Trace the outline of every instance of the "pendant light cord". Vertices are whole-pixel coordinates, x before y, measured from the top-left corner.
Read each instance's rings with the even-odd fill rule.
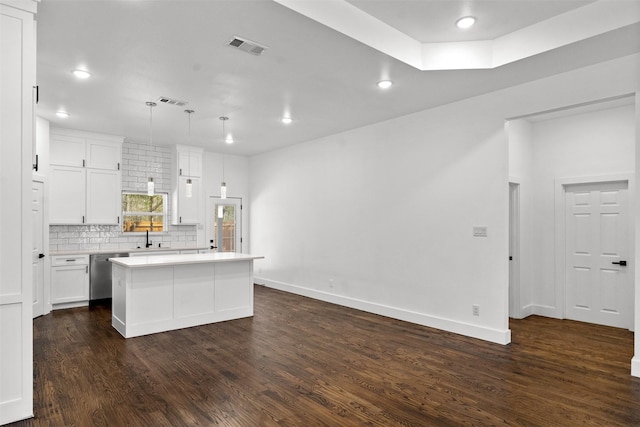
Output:
[[[183,111],[189,114],[188,115],[188,144],[191,145],[191,114],[195,112],[196,111],[188,109]],[[190,159],[191,155],[189,153],[188,160],[188,173],[190,177]]]
[[[225,139],[225,123],[229,118],[225,116],[222,116],[218,118],[222,121],[222,140],[224,143]],[[225,160],[224,152],[222,152],[222,182],[225,182],[225,165],[224,158]]]

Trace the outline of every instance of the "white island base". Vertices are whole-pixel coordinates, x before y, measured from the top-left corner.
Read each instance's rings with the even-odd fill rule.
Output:
[[[264,257],[233,253],[206,253],[208,254],[161,255],[126,258],[111,258],[112,266],[112,326],[126,338],[206,324],[253,316],[253,260]]]

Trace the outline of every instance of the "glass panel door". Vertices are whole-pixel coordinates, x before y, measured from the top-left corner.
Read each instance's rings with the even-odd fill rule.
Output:
[[[218,197],[210,197],[207,203],[206,233],[211,249],[216,252],[242,252],[241,228],[242,214],[241,203],[241,199],[237,198],[230,198],[222,199]]]
[[[215,246],[217,246],[217,252],[236,252],[235,238],[236,234],[236,209],[234,205],[220,204],[215,205],[216,218],[214,224]]]

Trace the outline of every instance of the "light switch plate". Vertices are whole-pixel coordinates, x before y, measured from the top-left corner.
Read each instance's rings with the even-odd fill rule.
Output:
[[[476,237],[487,237],[488,235],[488,227],[486,226],[474,226],[473,229],[473,236]]]

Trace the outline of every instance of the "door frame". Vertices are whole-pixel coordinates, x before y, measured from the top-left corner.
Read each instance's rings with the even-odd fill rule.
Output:
[[[236,252],[242,252],[243,240],[242,228],[243,218],[243,205],[241,197],[228,197],[223,199],[219,196],[209,195],[206,202],[205,223],[205,241],[207,242],[207,246],[211,246],[210,240],[213,233],[213,218],[215,205],[223,200],[229,200],[234,202],[228,204],[236,204],[240,207],[240,211],[236,213],[236,220],[238,225],[236,232],[237,233]]]
[[[37,182],[42,184],[43,192],[43,253],[45,254],[43,268],[43,297],[44,303],[43,314],[46,315],[52,311],[51,297],[50,276],[49,237],[49,204],[48,185],[46,177],[40,174],[34,174],[32,176],[32,182]]]
[[[509,317],[518,319],[522,318],[521,288],[520,253],[520,194],[521,184],[518,178],[510,177],[509,182],[509,256],[513,258],[509,261]]]
[[[555,303],[557,314],[561,319],[566,319],[566,296],[566,233],[565,218],[566,186],[578,184],[590,184],[616,182],[628,182],[628,209],[629,250],[628,259],[635,261],[635,184],[634,173],[628,173],[612,174],[580,177],[556,179],[554,192],[555,202],[555,296]],[[635,283],[634,276],[632,273],[632,300],[635,301]],[[636,308],[634,303],[632,317],[635,318],[635,312]],[[631,330],[635,327],[632,321]],[[635,272],[636,266],[632,264]]]

